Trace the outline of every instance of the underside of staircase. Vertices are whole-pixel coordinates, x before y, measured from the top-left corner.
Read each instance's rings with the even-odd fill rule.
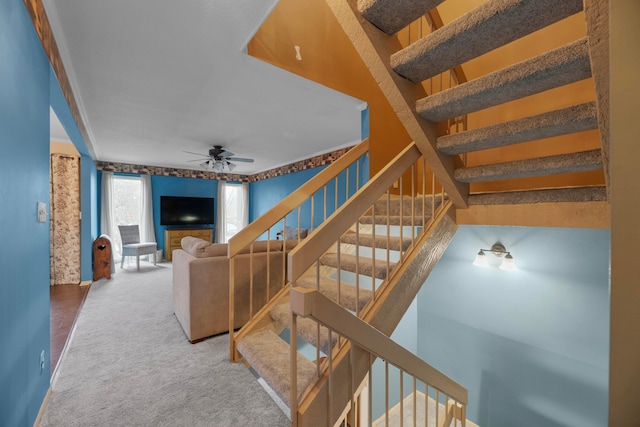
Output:
[[[474,205],[607,201],[608,142],[607,107],[598,92],[604,90],[598,82],[608,79],[608,68],[597,54],[607,36],[600,0],[570,0],[559,2],[548,0],[489,0],[474,9],[406,46],[400,43],[397,33],[421,17],[434,13],[432,9],[444,2],[439,0],[417,2],[408,0],[327,0],[329,5],[398,115],[458,208]],[[427,80],[491,51],[584,10],[587,23],[586,37],[471,80],[436,92]],[[597,99],[533,115],[495,123],[488,126],[454,132],[445,123],[453,123],[466,115],[593,77]],[[537,153],[522,160],[465,165],[465,156],[472,153],[586,131],[599,128],[603,149],[580,149],[560,154]],[[586,171],[604,171],[602,185],[545,187],[502,192],[470,191],[472,184],[575,173]]]

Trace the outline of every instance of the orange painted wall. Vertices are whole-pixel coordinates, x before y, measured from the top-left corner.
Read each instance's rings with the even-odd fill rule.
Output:
[[[324,0],[281,0],[248,45],[248,53],[255,57],[336,90],[367,102],[370,110],[370,169],[372,175],[379,171],[394,156],[409,144],[411,140],[381,91]],[[294,46],[299,46],[302,60],[297,60]]]

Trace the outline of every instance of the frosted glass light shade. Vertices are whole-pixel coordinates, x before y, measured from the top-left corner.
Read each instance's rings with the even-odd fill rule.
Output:
[[[480,267],[488,267],[488,262],[486,258],[486,253],[485,255],[484,251],[480,250],[476,256],[475,261],[474,259],[473,265]]]
[[[507,271],[514,271],[518,270],[515,261],[511,255],[507,254],[504,258],[500,266],[500,269]]]

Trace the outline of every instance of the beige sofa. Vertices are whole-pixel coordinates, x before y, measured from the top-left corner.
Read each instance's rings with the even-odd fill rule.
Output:
[[[182,241],[182,249],[173,250],[173,304],[174,312],[190,342],[194,343],[203,339],[229,330],[229,263],[226,244],[215,244],[193,237],[184,237]],[[234,329],[241,327],[249,320],[249,303],[251,270],[253,277],[253,309],[254,315],[267,301],[267,281],[271,298],[282,288],[286,276],[283,271],[284,260],[283,241],[256,241],[253,246],[253,261],[250,269],[250,255],[248,249],[236,257],[235,265],[235,316]],[[287,252],[295,246],[295,242],[287,241]]]

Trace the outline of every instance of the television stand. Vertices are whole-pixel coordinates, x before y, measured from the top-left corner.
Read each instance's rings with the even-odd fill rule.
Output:
[[[165,228],[164,245],[165,257],[167,261],[172,261],[172,253],[174,249],[181,249],[181,241],[183,237],[190,236],[202,239],[211,242],[213,235],[213,228]]]

